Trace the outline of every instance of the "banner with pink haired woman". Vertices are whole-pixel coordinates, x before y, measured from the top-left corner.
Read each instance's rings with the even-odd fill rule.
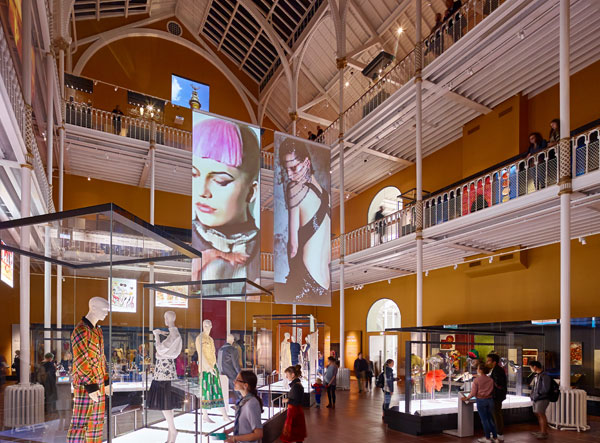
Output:
[[[200,260],[194,260],[192,279],[197,280],[217,280],[235,278],[245,278],[260,283],[260,186],[259,182],[260,164],[260,128],[251,126],[235,121],[200,112],[193,112],[192,204],[192,246],[202,252],[202,269],[200,270]]]
[[[328,146],[280,133],[275,133],[274,226],[274,267],[275,299],[277,303],[286,303],[331,306],[330,286],[331,231],[330,174],[330,150]]]

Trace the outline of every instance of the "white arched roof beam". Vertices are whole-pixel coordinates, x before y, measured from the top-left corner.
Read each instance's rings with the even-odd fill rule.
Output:
[[[127,29],[113,35],[107,35],[101,40],[95,42],[87,48],[78,60],[73,72],[76,75],[80,75],[86,65],[96,52],[105,46],[111,43],[125,38],[146,37],[160,38],[183,46],[200,55],[220,70],[235,88],[242,100],[250,117],[251,123],[257,124],[256,114],[247,96],[244,85],[240,81],[224,64],[221,60],[217,58],[212,54],[190,41],[179,37],[174,36],[168,32],[155,29]]]
[[[261,26],[273,45],[281,61],[281,65],[285,73],[289,89],[291,92],[293,85],[293,77],[289,62],[284,51],[284,45],[281,44],[279,37],[271,25],[262,14],[255,5],[248,0],[239,0],[240,3],[252,16]]]

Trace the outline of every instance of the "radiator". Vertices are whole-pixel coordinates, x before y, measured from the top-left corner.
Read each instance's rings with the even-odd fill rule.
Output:
[[[350,388],[350,370],[347,368],[339,368],[337,373],[336,384],[337,382],[336,389],[345,390],[349,390]]]
[[[7,386],[4,393],[4,428],[14,428],[38,424],[44,422],[44,389],[42,385],[38,384],[25,385],[18,384]]]
[[[559,400],[554,403],[550,403],[547,416],[549,425],[554,429],[563,430],[570,430],[585,431],[591,429],[587,422],[587,394],[584,390],[576,389],[569,390],[561,390]]]

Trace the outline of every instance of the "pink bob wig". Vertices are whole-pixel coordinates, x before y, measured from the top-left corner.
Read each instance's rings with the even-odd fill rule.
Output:
[[[249,174],[253,178],[257,176],[260,166],[260,151],[257,137],[253,130],[247,126],[216,118],[207,118],[196,124],[193,131],[193,155],[202,158],[208,158],[232,167],[238,168]]]

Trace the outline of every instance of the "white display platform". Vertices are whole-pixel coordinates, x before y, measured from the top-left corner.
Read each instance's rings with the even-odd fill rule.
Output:
[[[114,442],[123,443],[156,442],[161,442],[166,438],[167,430],[167,425],[165,420],[152,425],[152,428],[143,428],[138,430],[113,439]],[[222,432],[224,428],[232,426],[234,420],[235,412],[230,406],[227,411],[230,418],[228,421],[223,420],[222,416],[215,411],[219,410],[211,410],[208,415],[215,423],[200,423],[202,419],[201,412],[198,416],[199,434],[202,433],[202,439],[198,438],[202,443],[209,442],[208,434],[215,432]],[[194,413],[186,413],[175,417],[175,422],[176,428],[180,431],[177,437],[177,442],[182,443],[195,442],[195,421],[196,417]],[[264,408],[262,415],[262,421],[265,422],[271,417],[283,411],[283,408],[274,408]],[[214,443],[217,440],[209,440]]]
[[[150,386],[143,382],[113,382],[112,387],[113,393],[122,392],[128,392],[141,391],[148,390]]]
[[[258,389],[259,392],[267,393],[269,390],[273,393],[287,393],[290,391],[289,384],[288,380],[280,380],[270,385],[266,385]],[[305,393],[309,393],[309,382],[305,379],[300,379]]]
[[[411,400],[410,405],[411,414],[418,412],[419,415],[424,416],[438,415],[458,413],[458,406],[456,396],[449,398],[441,398],[433,400],[429,399],[417,400]],[[512,395],[508,395],[506,400],[502,404],[502,409],[507,409],[527,407],[531,407],[531,401],[529,397],[518,396]],[[405,401],[400,401],[398,405],[400,413],[405,411]],[[476,405],[474,405],[476,412],[477,408]]]

